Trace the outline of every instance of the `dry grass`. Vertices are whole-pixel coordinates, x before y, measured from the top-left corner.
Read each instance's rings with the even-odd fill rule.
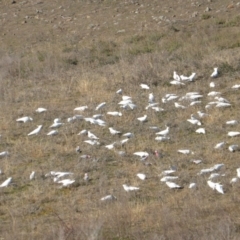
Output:
[[[200,7],[189,1],[184,9],[181,2],[171,1],[159,4],[154,1],[71,1],[58,0],[54,2],[39,3],[35,1],[28,1],[15,4],[5,1],[0,2],[1,41],[2,45],[0,63],[0,135],[0,152],[9,150],[10,156],[1,159],[0,169],[4,172],[0,176],[0,182],[11,176],[13,181],[9,188],[0,188],[0,239],[113,239],[117,240],[148,239],[209,239],[239,239],[240,223],[238,215],[240,196],[238,192],[240,184],[230,185],[229,180],[236,175],[236,170],[239,166],[238,159],[239,152],[232,153],[225,149],[221,151],[214,150],[215,143],[223,141],[233,144],[238,143],[238,138],[227,138],[227,131],[239,129],[235,127],[227,127],[224,122],[231,119],[239,119],[239,92],[230,88],[235,84],[239,84],[239,7],[227,8],[226,3],[222,1],[207,3],[200,1]],[[195,133],[196,127],[185,121],[199,110],[205,111],[205,105],[213,99],[205,96],[209,91],[210,72],[214,66],[219,66],[221,76],[215,80],[217,90],[233,104],[229,109],[208,109],[210,116],[202,121],[207,133],[203,136]],[[190,107],[183,111],[175,108],[173,103],[163,104],[161,100],[166,93],[175,93],[180,96],[193,91],[197,91],[204,96],[202,105]],[[68,124],[66,119],[75,115],[73,108],[87,104],[88,108],[80,115],[89,116],[96,114],[95,107],[102,102],[107,102],[106,107],[99,111],[107,123],[107,127],[94,126],[81,120]],[[224,168],[219,172],[227,175],[219,179],[224,186],[225,194],[221,195],[210,189],[206,183],[208,176],[197,176],[200,169],[211,167],[217,163],[225,163]],[[72,187],[60,189],[58,185],[44,175],[50,171],[70,171],[74,173],[75,182]],[[140,123],[135,119],[144,115],[146,111],[148,92],[140,89],[141,82],[148,84],[164,112],[147,111],[148,122]],[[178,184],[185,187],[181,190],[170,190],[160,180],[159,174],[172,165],[177,166]],[[104,146],[122,138],[118,136],[111,136],[108,127],[112,127],[123,132],[133,132],[136,136],[123,146],[116,144],[116,150],[108,151]],[[182,87],[176,87],[169,84],[174,70],[186,75],[197,72],[197,81]],[[134,111],[128,111],[117,107],[121,97],[114,94],[119,88],[123,89],[124,95],[129,95],[138,106]],[[149,126],[157,125],[163,130],[167,123],[170,127],[170,140],[166,142],[155,142],[155,132],[149,130]],[[90,130],[100,138],[100,146],[93,147],[83,142],[88,137],[76,135],[83,129]],[[51,137],[45,136],[55,117],[60,117],[66,124],[59,129],[59,135]],[[146,151],[150,153],[149,161],[153,164],[147,167],[133,155],[134,151]],[[123,190],[122,183],[140,187],[140,191],[128,193]],[[91,155],[92,159],[81,159],[74,150],[79,145],[85,154]],[[111,193],[118,198],[115,202],[101,202],[100,198]],[[30,115],[34,121],[23,124],[15,122],[16,118]],[[43,129],[38,136],[26,136],[39,124],[43,124]],[[190,148],[195,155],[180,155],[176,150]],[[110,117],[106,112],[118,110],[124,113],[122,117]],[[144,181],[139,180],[135,175],[139,172],[145,173],[149,178]],[[48,112],[41,114],[34,112],[39,107],[46,107]],[[196,182],[198,187],[192,191],[188,188],[189,182]],[[191,159],[202,159],[203,163],[199,165],[192,164]],[[36,179],[29,181],[29,176],[32,171],[36,171]],[[159,150],[163,157],[157,159],[154,155],[154,150]],[[122,150],[126,151],[126,157],[121,157],[115,152]],[[89,173],[90,181],[86,183],[83,178],[85,172]],[[190,17],[194,11],[198,11],[197,17]],[[211,12],[204,12],[207,6],[211,8]],[[188,106],[189,102],[183,100],[182,105]]]

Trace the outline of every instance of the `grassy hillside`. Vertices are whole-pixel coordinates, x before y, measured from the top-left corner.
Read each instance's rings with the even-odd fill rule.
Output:
[[[240,125],[226,126],[226,121],[235,119],[240,121],[239,90],[231,88],[236,84],[240,84],[240,4],[235,1],[156,1],[152,0],[134,1],[63,1],[4,1],[0,2],[0,112],[0,153],[6,151],[10,154],[0,158],[0,184],[12,176],[12,180],[8,187],[0,188],[0,239],[113,239],[118,240],[153,239],[239,239],[240,232],[239,207],[239,181],[231,185],[230,180],[237,175],[236,169],[240,167],[239,160],[239,151],[231,152],[227,148],[232,144],[239,144],[239,137],[227,137],[228,131],[240,131]],[[224,195],[212,190],[207,183],[210,174],[198,175],[199,171],[221,163],[225,166],[219,171],[213,171],[223,175],[211,180],[223,184]],[[190,107],[190,101],[177,99],[163,104],[162,99],[166,94],[175,94],[180,98],[189,92],[199,92],[202,96],[201,103]],[[53,177],[45,176],[51,171],[73,172],[68,178],[76,180],[71,186],[61,188],[61,184],[53,181]],[[178,170],[170,176],[179,176],[174,181],[184,189],[170,189],[161,179],[163,170],[167,170],[174,165]],[[207,94],[212,91],[221,92],[220,96],[226,98],[232,105],[227,108],[205,107],[209,102],[217,100]],[[187,76],[196,71],[195,81],[179,86],[171,85],[174,71]],[[67,122],[68,118],[78,115],[91,118],[95,114],[103,114],[102,120],[106,122],[106,127],[88,123],[83,119]],[[131,96],[136,108],[132,110],[120,108],[121,95],[115,92],[121,88],[124,95]],[[159,131],[165,129],[165,125],[170,127],[169,141],[161,142],[155,140],[156,132],[148,127],[159,126]],[[99,138],[100,145],[92,146],[84,142],[89,137],[77,134],[85,129],[93,133]],[[118,143],[125,137],[109,134],[109,126],[123,133],[132,132],[134,137],[124,144]],[[57,136],[46,136],[55,118],[60,118],[64,125],[59,128]],[[164,111],[157,112],[150,108],[146,110],[149,93],[154,93],[155,100]],[[150,156],[143,162],[132,153],[145,150]],[[191,125],[187,120],[193,114],[202,122],[202,126]],[[123,184],[139,187],[138,191],[124,192]],[[16,119],[29,115],[34,120],[20,124]],[[27,136],[38,125],[44,125],[38,135]],[[214,67],[219,67],[219,77],[213,80],[210,76]],[[109,194],[115,195],[116,201],[103,201],[99,200]],[[195,154],[185,155],[178,153],[178,149],[190,149]],[[123,116],[116,117],[108,115],[108,111],[120,111]],[[221,141],[227,142],[223,149],[218,150],[213,147]],[[196,111],[208,112],[208,117],[200,119]],[[145,173],[148,179],[142,181],[137,177],[136,173]],[[205,127],[206,135],[195,133],[198,127]],[[136,119],[147,114],[148,122],[140,122]],[[87,109],[81,113],[74,108],[87,105]],[[99,110],[94,110],[101,102],[106,102],[106,106]],[[184,105],[187,109],[179,109],[174,106],[174,102]],[[104,146],[116,142],[114,149],[109,150]],[[48,110],[43,113],[36,113],[38,106]],[[143,82],[151,88],[147,90],[139,88]],[[194,189],[187,188],[193,181],[198,186]],[[34,180],[28,179],[32,171],[36,172]],[[193,163],[194,158],[203,161],[198,165]],[[88,181],[83,180],[85,172],[90,176]],[[215,82],[216,88],[208,87],[211,81]],[[119,156],[118,151],[125,151],[125,156]],[[74,151],[79,145],[82,153]],[[90,155],[84,160],[81,155]],[[156,149],[161,157],[155,156]]]

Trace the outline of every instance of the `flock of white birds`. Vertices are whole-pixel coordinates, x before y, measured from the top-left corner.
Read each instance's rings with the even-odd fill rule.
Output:
[[[86,117],[82,115],[77,115],[67,118],[65,123],[58,118],[54,119],[49,132],[45,135],[52,136],[57,135],[60,128],[65,124],[70,124],[76,120],[89,122],[89,126],[93,124],[103,127],[107,127],[107,123],[104,119],[103,110],[107,105],[107,102],[103,102],[96,106],[95,111],[101,110],[101,114],[96,114],[91,117]],[[207,113],[201,111],[197,111],[197,117],[193,114],[186,121],[193,125],[200,126],[195,132],[199,134],[206,134],[206,130],[202,125],[201,119],[209,117],[209,110],[214,107],[221,108],[231,107],[231,103],[226,99],[221,96],[221,92],[211,91],[206,95],[210,98],[214,99],[205,106]],[[197,92],[188,92],[183,96],[179,96],[175,94],[167,94],[162,97],[162,105],[168,104],[174,102],[175,107],[183,110],[191,106],[202,106],[202,98],[205,96]],[[200,169],[198,176],[210,174],[206,183],[211,188],[219,193],[224,194],[224,188],[222,184],[213,180],[225,175],[217,172],[225,165],[221,163],[217,163],[213,166],[205,169]],[[146,84],[140,84],[140,88],[148,95],[148,104],[145,108],[145,114],[136,117],[136,121],[144,125],[149,119],[146,110],[151,109],[157,112],[166,111],[158,105],[161,103],[155,101],[154,93],[149,93],[150,87]],[[135,134],[132,132],[122,132],[112,127],[108,127],[110,135],[117,135],[123,137],[121,140],[115,141],[104,146],[108,150],[117,152],[120,156],[124,156],[126,152],[115,149],[116,144],[123,146],[130,140],[134,141]],[[137,106],[133,101],[132,97],[123,95],[122,88],[115,92],[122,98],[117,107],[123,111],[109,111],[105,114],[118,118],[124,117],[125,110],[133,111]],[[75,182],[72,172],[61,172],[51,171],[44,176],[52,178],[55,183],[61,184],[61,188],[69,186]],[[177,185],[178,176],[175,176],[177,169],[172,168],[162,172],[160,182],[166,183],[166,186],[172,189],[182,189],[184,186]],[[79,132],[78,135],[86,135],[88,139],[82,142],[83,146],[75,148],[79,155],[85,144],[89,144],[93,146],[100,145],[101,141],[92,131],[84,129]],[[173,74],[173,79],[169,84],[182,86],[189,82],[194,82],[197,73],[193,73],[189,76],[178,75],[175,70]],[[161,142],[170,140],[171,127],[167,126],[160,130],[158,126],[151,126],[150,129],[154,130],[156,135],[155,140]],[[147,160],[151,153],[144,151],[131,153],[140,158],[138,159],[147,165]],[[42,131],[44,125],[38,125],[36,129],[27,134],[30,137],[37,135]],[[17,118],[16,122],[24,124],[34,120],[29,116]],[[123,184],[123,189],[128,192],[131,191],[137,191],[141,187],[131,186]],[[234,184],[240,179],[240,169],[238,167],[236,177],[229,179],[229,183]],[[212,147],[217,151],[226,147],[226,142],[221,142]],[[74,111],[83,114],[88,108],[88,106],[75,107]],[[229,137],[235,137],[240,135],[240,131],[230,131],[225,134]],[[183,154],[190,154],[194,155],[193,151],[189,149],[178,149],[177,152]],[[8,177],[0,186],[1,187],[8,187],[12,181],[12,177]],[[236,152],[240,147],[236,144],[228,146],[229,152]],[[214,79],[219,77],[218,68],[214,68],[214,72],[209,76]],[[137,173],[136,175],[139,179],[147,181],[148,177],[143,173]],[[103,201],[117,199],[112,195],[108,195],[100,199]],[[225,123],[233,126],[239,124],[236,119],[230,120]],[[7,157],[11,154],[7,151],[0,152],[0,158]],[[48,110],[44,108],[39,108],[35,111],[41,115]],[[188,188],[192,189],[197,188],[196,182],[190,182]],[[209,85],[211,89],[215,88],[215,82],[211,81]],[[201,164],[203,160],[192,160],[192,163]],[[30,180],[34,180],[35,176],[35,170],[30,175]],[[88,173],[85,173],[84,178],[85,182],[89,180]],[[239,89],[240,85],[234,85],[231,89]],[[81,155],[81,158],[90,158],[90,155]],[[158,155],[157,150],[154,154]]]

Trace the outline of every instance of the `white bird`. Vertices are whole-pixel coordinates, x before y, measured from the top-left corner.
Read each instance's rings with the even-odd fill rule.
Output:
[[[32,172],[29,177],[30,180],[33,180],[35,177],[35,171],[32,171]]]
[[[232,89],[239,89],[240,88],[240,84],[235,84],[237,85],[232,86]]]
[[[180,80],[185,81],[189,81],[189,77],[188,76],[180,75]]]
[[[171,137],[164,136],[158,136],[154,139],[157,141],[161,141],[163,142],[171,139],[169,138]]]
[[[29,121],[30,121],[34,120],[30,117],[26,116],[25,117],[19,118],[15,121],[20,122],[21,122],[25,123]]]
[[[236,120],[230,120],[225,122],[227,123],[225,124],[230,125],[237,125],[238,123],[238,121]]]
[[[129,186],[125,184],[121,185],[123,186],[124,190],[128,192],[131,191],[135,191],[140,189],[140,188],[132,186]]]
[[[107,112],[108,115],[117,116],[122,116],[122,113],[120,112],[114,111],[112,112]]]
[[[106,122],[100,119],[96,119],[95,121],[95,125],[96,124],[100,126],[104,126],[102,127],[106,126]]]
[[[85,173],[83,179],[84,181],[88,181],[89,179],[88,173]]]
[[[211,75],[212,78],[216,78],[218,75],[218,69],[219,68],[215,67],[213,73]]]
[[[160,130],[159,127],[155,126],[150,126],[149,129],[156,131]]]
[[[218,103],[217,103],[215,107],[220,108],[225,107],[229,107],[232,105],[230,103],[226,103],[220,102]]]
[[[105,147],[110,150],[114,148],[114,145],[117,143],[115,142],[113,143],[105,146]]]
[[[167,181],[166,183],[169,188],[174,189],[181,189],[184,188],[180,186],[173,182],[171,182]]]
[[[9,155],[9,152],[8,151],[4,151],[0,153],[0,158],[1,158],[5,157]]]
[[[157,112],[161,112],[165,110],[164,109],[159,107],[153,107],[151,108]]]
[[[178,104],[180,103],[174,102],[175,107],[178,108],[182,109],[186,109],[186,107],[182,105]]]
[[[239,146],[237,145],[230,145],[228,148],[228,149],[230,152],[234,152],[238,150],[239,148]]]
[[[197,119],[187,119],[187,121],[194,125],[201,125],[201,122]]]
[[[102,108],[106,105],[106,102],[103,102],[101,103],[97,106],[95,110],[98,110]]]
[[[123,106],[130,104],[132,104],[132,99],[130,98],[131,99],[126,99],[119,102],[118,104],[121,105],[125,105]]]
[[[87,107],[89,106],[82,106],[74,108],[74,111],[83,111],[89,108]]]
[[[104,116],[103,114],[96,114],[92,116],[94,119],[98,119]]]
[[[150,89],[148,85],[144,84],[140,84],[140,86],[142,89],[146,89],[146,90]]]
[[[228,136],[232,137],[239,136],[240,134],[240,132],[234,131],[230,131],[229,133],[228,131]]]
[[[176,172],[177,171],[172,169],[170,170],[165,170],[160,174],[162,175],[160,176],[165,175],[163,176],[171,174]]]
[[[208,186],[214,190],[215,190],[216,185],[217,184],[209,180],[207,182]]]
[[[8,179],[3,182],[0,186],[1,187],[7,187],[10,183],[12,181],[12,177],[9,177]]]
[[[142,116],[144,117],[140,117],[136,119],[140,121],[140,122],[144,122],[147,121],[147,115]]]
[[[81,115],[74,115],[73,118],[75,120],[81,120],[85,118]]]
[[[212,91],[210,92],[206,95],[211,96],[213,97],[214,95],[214,97],[221,94],[221,92]]]
[[[75,181],[76,180],[67,179],[63,179],[65,180],[61,180],[56,183],[61,183],[63,187],[66,187],[74,183]]]
[[[203,161],[201,160],[192,160],[192,162],[196,164],[199,164]]]
[[[210,82],[209,86],[212,88],[216,87],[215,86],[215,83],[214,82]]]
[[[146,175],[141,173],[138,173],[136,176],[142,180],[145,180],[146,179]]]
[[[123,95],[122,98],[122,100],[131,100],[133,98],[129,96]]]
[[[144,108],[147,110],[150,108],[152,108],[159,104],[160,103],[149,103],[149,105]]]
[[[87,135],[88,131],[85,129],[81,131],[76,135]]]
[[[58,172],[52,171],[44,176],[46,176],[46,177],[50,176],[54,177],[53,180],[54,182],[58,182],[60,178],[61,178],[65,176],[73,174],[74,173],[68,172]]]
[[[231,184],[234,183],[238,182],[239,180],[239,178],[235,178],[237,177],[233,178],[232,178],[230,182]]]
[[[218,173],[211,173],[211,174],[208,179],[212,179],[220,176],[220,174]]]
[[[55,118],[53,122],[56,123],[58,123],[62,120],[59,118]]]
[[[166,129],[156,133],[154,134],[158,135],[165,136],[169,134],[169,128],[170,127],[166,126]]]
[[[178,98],[180,97],[175,94],[166,94],[165,97],[162,98],[162,102],[165,103]]]
[[[170,82],[170,84],[175,85],[185,85],[185,84],[179,81],[175,80],[174,80]]]
[[[192,154],[194,153],[190,151],[191,150],[185,149],[183,150],[178,150],[178,153],[181,153],[186,155],[187,154],[193,153]]]
[[[189,78],[189,81],[193,81],[195,79],[196,73],[192,73],[188,78]]]
[[[215,164],[213,167],[214,170],[219,170],[225,165],[223,164]]]
[[[192,94],[194,95],[189,95],[187,98],[187,99],[192,101],[199,100],[204,97],[202,96],[204,95],[196,94]]]
[[[132,154],[142,157],[146,157],[150,155],[146,152],[136,152]]]
[[[194,101],[190,103],[190,106],[195,106],[193,105],[201,104],[201,101]]]
[[[83,119],[87,122],[90,122],[92,124],[97,124],[97,120],[93,118],[85,118]]]
[[[198,114],[200,118],[203,118],[209,116],[209,115],[203,112],[199,111],[197,111]]]
[[[222,149],[225,144],[225,142],[219,142],[221,143],[216,144],[214,148],[217,149]]]
[[[127,139],[123,139],[120,141],[121,145],[123,145],[130,140],[128,139],[130,138],[125,138]]]
[[[77,146],[75,150],[77,154],[78,153],[81,153],[82,151],[80,147],[81,146]]]
[[[64,124],[65,123],[55,122],[48,128],[58,128]]]
[[[196,186],[196,183],[190,183],[189,186],[190,189],[196,188],[197,184]]]
[[[206,133],[205,128],[200,128],[196,130],[196,133],[203,134],[205,134]]]
[[[39,108],[36,109],[36,112],[40,113],[48,111],[47,110],[47,109],[39,107]]]
[[[185,94],[186,99],[187,98],[194,95],[199,95],[201,93],[197,92],[189,92]]]
[[[55,182],[59,180],[59,178],[69,175],[72,175],[74,173],[70,172],[59,172],[51,171],[50,174],[51,176],[55,176]]]
[[[108,195],[104,197],[103,197],[99,200],[104,201],[116,200],[117,199],[115,196],[111,195]]]
[[[112,135],[122,134],[121,133],[121,132],[116,130],[111,127],[109,127],[109,130]]]
[[[191,114],[191,119],[194,120],[199,120],[193,115],[195,114]]]
[[[215,188],[215,190],[222,194],[224,194],[223,187],[223,186],[218,183],[216,183]]]
[[[87,135],[88,133],[88,138],[98,140],[99,138],[95,135],[89,131],[88,131]]]
[[[215,96],[217,97],[213,98],[219,102],[225,103],[229,103],[229,102],[226,98]]]
[[[181,80],[179,75],[178,75],[176,71],[174,71],[173,74],[173,79],[177,81],[180,81]]]
[[[240,168],[238,168],[236,169],[237,173],[237,177],[240,178]]]
[[[46,134],[49,136],[57,135],[58,134],[58,130],[53,130],[48,133]]]
[[[124,134],[121,136],[125,137],[130,138],[134,137],[134,134],[130,132]]]
[[[133,154],[138,156],[142,158],[146,158],[150,155],[146,152],[137,152],[133,153]]]
[[[83,141],[91,145],[100,145],[100,143],[96,140],[87,140]]]
[[[120,107],[124,109],[131,109],[132,110],[136,108],[138,106],[130,102],[121,106]]]
[[[193,73],[189,76],[180,75],[180,79],[183,81],[193,81],[196,75],[196,73]]]
[[[28,136],[32,135],[36,135],[41,131],[42,125],[38,125],[38,127],[34,130],[28,134]]]
[[[240,178],[240,168],[238,168],[236,169],[237,173],[237,177]]]
[[[154,93],[149,93],[148,103],[149,102],[150,103],[154,103],[155,99],[154,95],[152,94]]]
[[[122,94],[122,89],[120,89],[115,92],[118,94]]]
[[[160,179],[161,182],[166,182],[170,180],[171,180],[171,181],[179,178],[176,176],[166,176]]]
[[[88,159],[92,157],[89,155],[81,155],[80,158],[83,159]]]
[[[67,122],[70,123],[75,121],[76,119],[74,116],[72,117],[67,118]]]
[[[90,117],[86,117],[88,118],[84,118],[85,121],[90,123],[93,124],[97,124],[97,119],[92,118]]]

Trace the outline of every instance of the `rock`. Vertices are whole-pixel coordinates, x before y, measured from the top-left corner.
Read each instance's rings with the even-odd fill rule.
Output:
[[[198,13],[196,10],[194,13],[193,11],[192,17],[197,17]]]
[[[207,12],[211,11],[211,8],[207,7],[205,10],[205,12]]]
[[[87,28],[88,29],[92,29],[96,26],[93,24],[89,24]]]

